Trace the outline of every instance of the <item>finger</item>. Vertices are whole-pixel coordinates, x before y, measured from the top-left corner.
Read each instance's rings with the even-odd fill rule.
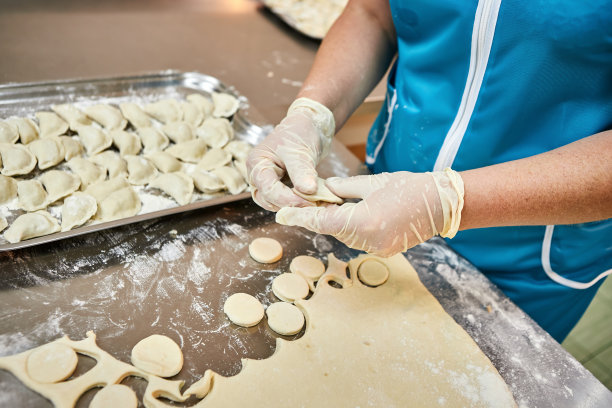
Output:
[[[299,226],[317,233],[338,236],[346,224],[352,213],[352,209],[355,204],[349,203],[341,206],[336,206],[297,208],[292,208],[286,207],[279,210],[276,215],[276,222],[283,225],[294,226]]]
[[[314,194],[317,190],[317,177],[315,157],[317,152],[312,151],[312,148],[300,140],[287,140],[282,148],[279,148],[279,155],[285,166],[288,174],[295,188],[299,191],[305,194]]]
[[[253,189],[251,193],[253,201],[258,205],[264,209],[266,210],[275,212],[279,210],[279,207],[273,205],[263,198],[261,194],[258,189]]]
[[[277,211],[280,207],[291,206],[302,207],[314,205],[314,204],[296,195],[289,187],[280,181],[283,171],[270,160],[262,159],[253,167],[249,175],[249,182],[257,192],[253,196],[254,201],[262,207],[271,211]]]
[[[326,180],[326,186],[336,195],[342,198],[365,198],[373,192],[383,187],[386,182],[386,173],[382,173],[377,175],[363,175],[345,178],[333,177]]]

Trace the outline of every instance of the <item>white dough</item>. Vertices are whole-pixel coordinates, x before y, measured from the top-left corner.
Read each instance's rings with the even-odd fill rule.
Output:
[[[181,171],[182,165],[180,161],[170,154],[164,151],[157,151],[145,155],[146,158],[160,171],[164,173],[174,172]]]
[[[124,158],[127,163],[128,179],[128,183],[136,185],[143,185],[149,183],[158,173],[156,167],[144,157],[131,155],[126,155]]]
[[[155,151],[159,151],[165,149],[169,145],[169,141],[168,137],[155,128],[151,127],[141,128],[138,130],[138,134],[144,147],[144,152],[146,153]]]
[[[232,140],[223,148],[228,151],[235,159],[242,162],[246,162],[249,153],[252,149],[252,146],[245,142],[241,140]]]
[[[236,293],[228,297],[224,304],[224,312],[234,324],[244,327],[251,327],[256,325],[261,321],[264,316],[264,309],[262,304],[254,297],[245,293]]]
[[[39,133],[37,125],[29,118],[21,118],[17,117],[7,119],[6,122],[13,125],[17,127],[19,133],[19,137],[22,144],[27,144],[39,138]]]
[[[65,197],[78,190],[81,184],[80,178],[76,175],[64,171],[56,170],[50,170],[43,173],[39,179],[47,192],[48,196],[48,204],[51,204],[60,199]]]
[[[207,118],[200,127],[196,129],[196,135],[205,141],[207,145],[211,147],[222,148],[234,137],[234,131],[229,121],[224,118]]]
[[[99,202],[98,210],[95,217],[103,221],[109,221],[134,216],[141,210],[141,202],[139,197],[135,190],[130,186],[115,191],[110,194]]]
[[[262,263],[274,263],[281,259],[283,253],[283,249],[280,243],[275,239],[264,237],[253,239],[249,246],[249,255],[256,261]]]
[[[6,144],[0,143],[0,156],[1,158],[0,163],[3,167],[1,173],[6,176],[21,175],[27,174],[35,168],[37,162],[36,157],[24,146],[20,144]]]
[[[231,117],[237,111],[239,107],[239,100],[230,94],[213,92],[212,98],[214,105],[213,117]]]
[[[17,196],[17,182],[11,177],[0,175],[0,205],[13,199]]]
[[[149,185],[150,186],[161,190],[170,196],[181,205],[189,204],[193,195],[194,185],[192,178],[181,172],[175,172],[171,173],[159,174]]]
[[[276,302],[269,306],[266,311],[268,325],[272,330],[281,335],[293,335],[299,333],[304,326],[305,320],[303,313],[294,304],[283,302]]]
[[[35,140],[29,144],[27,146],[31,153],[36,156],[39,170],[43,170],[56,165],[63,161],[65,157],[65,151],[61,139],[55,136]]]
[[[87,126],[92,124],[91,119],[83,112],[77,108],[73,105],[69,104],[53,105],[52,110],[60,116],[64,120],[68,123],[71,130],[76,131],[79,126]]]
[[[238,171],[245,181],[248,179],[246,163],[241,161],[234,160],[232,163],[234,168]]]
[[[111,150],[108,150],[92,156],[89,160],[98,165],[106,169],[109,178],[112,178],[120,176],[127,176],[128,172],[126,161],[116,152]]]
[[[204,119],[204,114],[198,106],[191,102],[182,102],[181,107],[183,114],[183,121],[188,123],[195,128],[201,124]]]
[[[204,119],[211,117],[213,113],[214,109],[214,105],[212,101],[200,94],[191,94],[186,97],[187,101],[188,101],[198,107],[198,108],[202,114]]]
[[[185,162],[196,163],[203,157],[207,150],[206,143],[201,139],[194,139],[191,140],[175,144],[166,149],[165,151],[180,160]]]
[[[112,145],[112,138],[105,131],[94,126],[79,126],[77,129],[78,136],[88,155],[92,156],[105,150]]]
[[[128,386],[121,384],[108,384],[95,394],[89,405],[89,408],[137,408],[138,404],[138,398],[134,391]]]
[[[318,280],[322,276],[325,271],[325,266],[322,261],[318,259],[311,256],[304,255],[300,255],[295,257],[291,262],[289,268],[291,272],[299,275],[306,279]]]
[[[308,201],[319,203],[328,203],[341,204],[344,202],[343,199],[337,196],[333,193],[329,189],[325,184],[325,180],[317,177],[317,191],[313,194],[305,194],[294,188],[293,191],[295,194],[303,198]]]
[[[35,350],[28,357],[26,363],[26,370],[30,378],[40,383],[56,383],[64,380],[71,376],[75,370],[78,362],[78,358],[76,352],[69,346],[57,343],[51,343]]]
[[[112,179],[101,181],[91,185],[85,189],[85,193],[90,195],[94,197],[99,204],[104,200],[111,194],[119,190],[130,186],[126,179],[122,177],[117,177]]]
[[[177,100],[173,99],[166,99],[145,105],[144,110],[148,114],[160,122],[165,123],[176,122],[182,120],[183,113],[179,104]]]
[[[97,202],[93,196],[80,192],[76,192],[65,198],[61,210],[62,217],[61,228],[62,231],[68,231],[83,224],[93,217],[97,210]]]
[[[217,176],[210,172],[198,169],[194,169],[190,174],[194,182],[195,187],[199,190],[204,193],[214,193],[222,190],[225,188],[225,184]]]
[[[114,130],[109,132],[114,144],[119,150],[121,156],[130,155],[138,155],[142,147],[141,139],[136,133],[127,132],[123,130]]]
[[[124,117],[136,128],[141,128],[153,126],[151,120],[147,114],[135,103],[120,103],[120,109]]]
[[[84,109],[86,114],[102,126],[107,130],[124,129],[127,124],[127,120],[123,116],[120,110],[112,106],[105,104],[95,104],[97,105],[90,106]]]
[[[48,195],[40,181],[33,179],[28,180],[24,180],[17,183],[18,198],[19,202],[19,207],[27,211],[34,211],[46,208],[48,204]]]
[[[224,166],[213,170],[212,173],[222,180],[228,190],[232,194],[239,194],[247,188],[247,185],[244,179],[238,170],[233,167],[228,166]]]
[[[105,169],[98,165],[82,157],[75,157],[68,161],[67,165],[74,173],[78,175],[81,181],[81,189],[85,189],[92,184],[104,180],[106,173]]]
[[[281,300],[292,303],[297,300],[307,298],[309,291],[309,286],[305,279],[301,275],[290,273],[283,273],[275,278],[272,283],[272,291]]]
[[[64,149],[64,159],[67,161],[71,160],[72,158],[81,156],[83,152],[83,146],[80,141],[70,136],[58,136],[59,139]]]
[[[6,121],[0,121],[0,143],[15,143],[19,138],[19,131],[17,127],[13,124]]]
[[[37,112],[35,115],[38,120],[39,124],[39,133],[40,137],[58,136],[63,134],[67,131],[69,127],[68,123],[63,120],[56,114],[52,112]]]
[[[3,231],[8,225],[8,223],[5,217],[0,216],[0,231]]]
[[[181,349],[173,340],[166,336],[155,334],[141,340],[133,347],[131,355],[131,361],[134,366],[149,373],[162,377],[171,377],[179,373],[183,365],[183,355]]]
[[[230,163],[232,158],[231,154],[223,149],[217,148],[212,148],[206,152],[200,161],[198,162],[197,167],[206,170],[212,170],[217,168],[222,167]]]
[[[184,122],[170,122],[162,126],[163,131],[169,139],[176,143],[185,142],[194,139],[195,135],[195,131],[191,124]]]
[[[375,287],[384,284],[387,280],[389,276],[389,271],[387,267],[381,262],[380,262],[375,259],[366,259],[359,265],[358,270],[358,277],[361,282],[369,286]]]
[[[4,234],[5,239],[11,243],[16,243],[20,241],[53,233],[60,230],[57,220],[47,212],[43,210],[27,213],[22,215],[17,218]]]

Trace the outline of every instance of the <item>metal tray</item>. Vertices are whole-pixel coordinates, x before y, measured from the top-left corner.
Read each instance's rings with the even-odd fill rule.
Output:
[[[35,112],[42,110],[49,110],[52,105],[61,103],[86,104],[97,102],[116,104],[126,101],[144,102],[169,97],[180,98],[194,92],[209,94],[214,91],[232,94],[240,100],[240,109],[231,117],[236,139],[243,140],[255,146],[270,130],[270,126],[260,127],[250,122],[247,118],[248,101],[233,88],[210,76],[195,72],[163,71],[144,75],[88,79],[61,80],[59,81],[11,84],[0,85],[0,118],[7,118],[13,116],[23,116],[32,117]],[[0,252],[32,246],[118,226],[178,213],[244,199],[251,197],[249,192],[233,195],[226,193],[208,195],[193,193],[197,200],[189,204],[181,206],[175,203],[172,207],[148,212],[143,208],[144,212],[134,216],[112,221],[81,226],[69,231],[60,232],[11,244],[6,241],[0,233]],[[12,209],[6,217],[10,222],[25,211]]]

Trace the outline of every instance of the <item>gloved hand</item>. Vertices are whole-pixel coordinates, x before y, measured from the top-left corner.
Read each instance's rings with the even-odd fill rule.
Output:
[[[452,238],[459,228],[464,193],[463,182],[458,173],[448,168],[443,171],[428,173],[399,172],[346,178],[329,178],[326,183],[331,192],[343,198],[357,198],[362,200],[356,203],[346,203],[340,206],[332,205],[323,207],[293,208],[286,207],[277,212],[276,221],[281,224],[293,226],[301,226],[315,232],[332,235],[350,247],[385,257],[404,251],[437,235]]]
[[[317,173],[315,169],[318,163],[329,151],[335,129],[335,122],[332,112],[320,103],[307,98],[299,98],[292,103],[285,118],[276,127],[259,145],[252,149],[246,163],[249,184],[253,187],[252,194],[254,201],[266,210],[277,211],[280,207],[291,206],[305,207],[314,205],[291,192],[290,188],[280,181],[286,171],[295,188],[305,194],[311,194],[315,192],[317,187]]]

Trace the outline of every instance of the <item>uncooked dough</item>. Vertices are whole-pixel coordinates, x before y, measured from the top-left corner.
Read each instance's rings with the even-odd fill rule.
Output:
[[[300,255],[295,257],[291,262],[289,268],[291,272],[302,276],[303,278],[317,280],[324,274],[325,270],[325,266],[322,261],[318,259],[311,256],[304,255]]]
[[[75,227],[82,225],[94,216],[97,210],[97,203],[95,198],[91,195],[80,192],[76,192],[65,198],[61,210],[62,215],[61,230],[63,231],[67,231]]]
[[[162,335],[154,334],[138,342],[132,350],[131,357],[132,364],[138,368],[149,373],[162,377],[171,377],[179,373],[183,365],[183,355],[181,349],[173,340],[166,336]]]
[[[366,259],[363,263],[359,265],[358,270],[358,277],[361,282],[369,286],[373,286],[374,287],[379,286],[386,282],[389,276],[389,271],[387,267],[382,263],[374,259]]]
[[[273,263],[279,261],[283,254],[283,249],[279,242],[271,238],[261,237],[253,240],[249,246],[249,255],[256,261],[262,263]]]
[[[319,203],[324,202],[337,204],[341,204],[344,202],[343,199],[337,196],[329,190],[329,189],[325,184],[325,180],[318,178],[317,181],[317,191],[313,194],[305,194],[294,188],[293,190],[295,194],[309,201]]]
[[[66,379],[71,376],[76,368],[78,361],[77,353],[71,348],[66,345],[55,343],[50,343],[34,351],[27,357],[26,368],[29,376],[34,380],[41,383],[55,383]]]
[[[245,327],[250,327],[258,324],[262,319],[264,315],[264,309],[262,304],[254,297],[245,293],[236,293],[228,297],[224,304],[224,312],[234,324]]]
[[[138,405],[138,400],[134,391],[128,386],[121,384],[111,384],[106,386],[96,393],[94,397],[90,403],[89,408],[136,408]]]
[[[277,333],[283,335],[293,335],[299,333],[304,325],[304,321],[305,321],[303,313],[297,307],[290,303],[282,302],[278,302],[269,306],[266,311],[268,326]]]
[[[11,243],[19,242],[23,240],[42,236],[56,232],[61,230],[57,221],[51,214],[41,209],[40,211],[32,212],[20,215],[4,233],[4,238]]]
[[[307,298],[309,291],[309,286],[305,279],[301,275],[290,273],[283,273],[275,278],[272,283],[272,291],[278,298],[286,302],[290,302],[291,303],[297,300]]]

